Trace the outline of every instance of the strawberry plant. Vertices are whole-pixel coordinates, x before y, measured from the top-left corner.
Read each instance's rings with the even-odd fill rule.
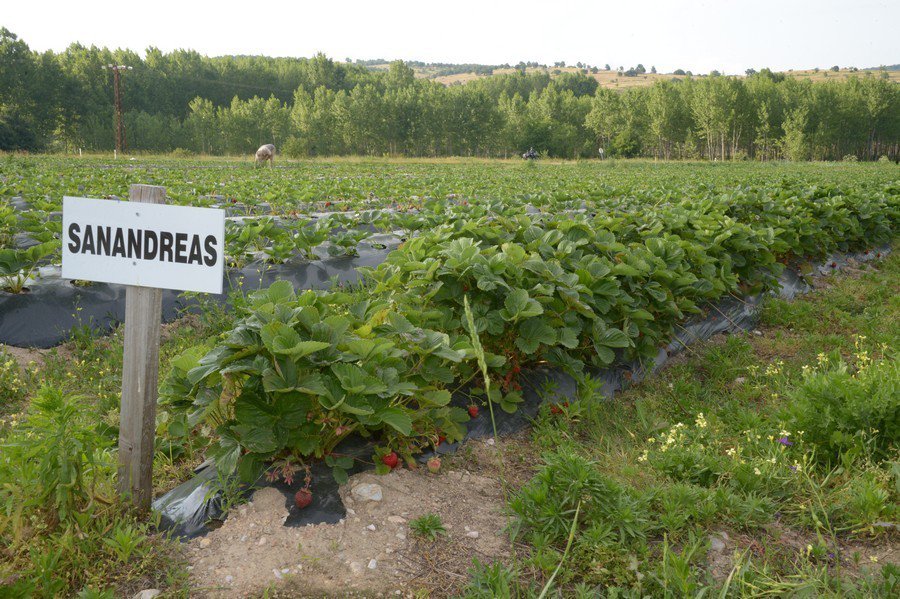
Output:
[[[44,260],[56,250],[57,246],[54,242],[44,242],[25,249],[0,249],[0,289],[12,293],[21,293],[37,267]]]
[[[403,447],[407,453],[429,445],[430,434],[439,429],[451,440],[460,440],[464,433],[465,411],[449,406],[450,393],[443,388],[454,379],[452,366],[460,363],[470,351],[465,338],[453,339],[447,335],[413,326],[409,321],[393,313],[389,303],[364,300],[343,294],[308,291],[297,295],[286,281],[252,295],[246,313],[223,342],[201,357],[196,351],[184,354],[164,387],[164,399],[175,406],[187,404],[179,390],[189,389],[188,423],[215,427],[219,440],[213,456],[222,473],[239,471],[245,479],[252,479],[268,462],[289,456],[299,463],[329,456],[339,442],[354,432],[368,438],[374,435]],[[337,470],[347,470],[351,464],[338,458],[330,464]]]

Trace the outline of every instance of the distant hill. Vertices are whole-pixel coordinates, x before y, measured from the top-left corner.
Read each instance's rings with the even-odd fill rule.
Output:
[[[520,63],[514,66],[507,64],[497,65],[437,63],[427,63],[420,61],[405,61],[413,69],[417,77],[432,79],[445,85],[458,85],[467,83],[476,79],[498,74],[511,73],[524,66],[526,72],[546,72],[553,76],[568,72],[580,72],[596,79],[600,87],[611,88],[623,88],[650,85],[656,80],[665,79],[678,79],[688,75],[697,76],[706,75],[678,69],[673,73],[655,73],[642,68],[628,67],[621,71],[614,67],[608,69],[591,65],[575,66],[551,66],[534,63]],[[866,73],[881,71],[887,72],[889,80],[900,83],[900,64],[886,66],[872,67],[861,69],[850,67],[835,71],[829,68],[782,71],[783,75],[815,81],[824,81],[830,79],[844,79]],[[375,70],[383,70],[389,68],[390,62],[382,59],[374,60],[355,60],[356,64]]]

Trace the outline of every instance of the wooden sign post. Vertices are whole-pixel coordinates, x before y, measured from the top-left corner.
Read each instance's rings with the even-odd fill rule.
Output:
[[[126,289],[125,319],[118,464],[118,491],[121,496],[130,497],[134,506],[143,511],[149,509],[152,498],[152,466],[154,451],[157,403],[162,290],[158,288],[139,287],[129,285]],[[144,185],[131,185],[129,196],[130,202],[157,204],[165,204],[165,191],[163,187]]]
[[[156,186],[131,185],[128,202],[65,197],[63,204],[63,234],[62,277],[126,285],[124,342],[118,464],[118,492],[141,510],[149,509],[152,497],[152,467],[155,437],[161,319],[162,289],[222,294],[224,265],[224,210],[165,205],[165,188]]]

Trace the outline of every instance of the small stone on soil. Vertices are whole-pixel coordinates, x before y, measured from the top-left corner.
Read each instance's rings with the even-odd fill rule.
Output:
[[[353,498],[359,501],[374,501],[379,502],[383,499],[383,494],[381,486],[373,483],[362,483],[353,487],[351,491]]]
[[[377,566],[377,560],[373,559],[371,559],[368,564],[368,569],[374,570]]]

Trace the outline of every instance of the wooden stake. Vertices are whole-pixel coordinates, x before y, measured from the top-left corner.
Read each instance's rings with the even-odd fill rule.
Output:
[[[126,294],[125,320],[119,444],[118,490],[121,497],[129,497],[134,506],[143,511],[149,510],[152,497],[152,466],[154,451],[156,406],[158,394],[159,349],[161,320],[161,289],[127,285]],[[160,204],[165,203],[165,187],[132,184],[129,195],[130,202]],[[140,212],[140,207],[136,205],[136,212]]]

